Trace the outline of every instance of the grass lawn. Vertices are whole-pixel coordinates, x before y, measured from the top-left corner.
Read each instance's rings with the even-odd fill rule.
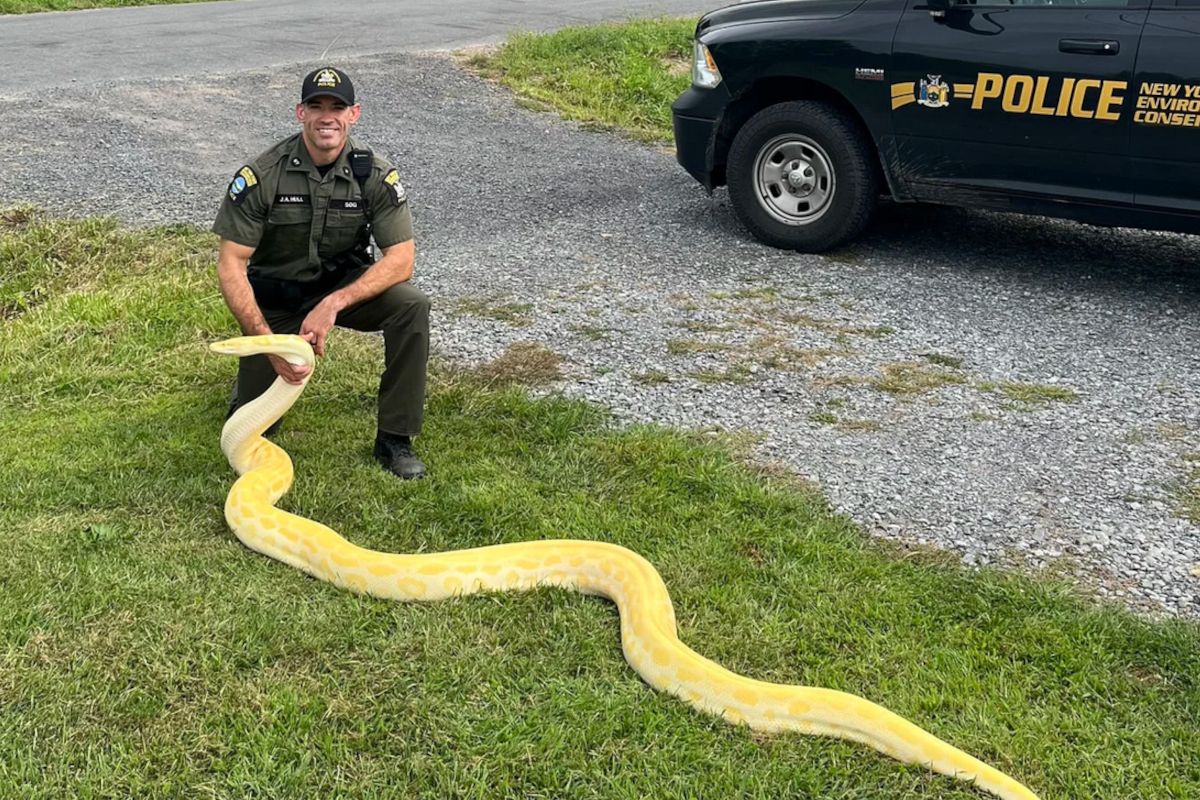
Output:
[[[692,797],[979,798],[974,789],[842,741],[794,735],[762,737],[702,715],[643,684],[621,658],[615,609],[605,601],[553,590],[416,605],[369,599],[335,589],[245,549],[224,526],[221,504],[234,476],[218,452],[218,433],[234,363],[206,351],[206,343],[236,332],[215,287],[213,236],[185,228],[128,231],[104,220],[62,221],[10,209],[0,213],[0,783],[0,797],[688,798]],[[1200,796],[1200,631],[1193,623],[1143,621],[1120,611],[1089,608],[1060,586],[991,573],[971,574],[927,557],[905,557],[865,538],[808,491],[741,466],[723,447],[657,428],[612,429],[594,407],[490,386],[474,375],[435,368],[426,434],[418,441],[432,477],[413,484],[393,480],[369,460],[379,348],[372,338],[340,332],[278,439],[297,465],[297,480],[283,507],[331,525],[353,541],[390,552],[433,551],[549,537],[595,538],[627,545],[657,564],[675,598],[683,641],[738,672],[763,679],[838,688],[871,698],[1027,783],[1045,798],[1187,798]]]
[[[570,28],[548,35],[525,34],[513,36],[496,50],[470,55],[468,65],[485,75],[500,81],[520,98],[535,107],[552,109],[569,119],[619,131],[645,142],[668,142],[672,137],[670,104],[689,86],[695,19],[660,19]]]
[[[204,2],[208,0],[0,0],[0,14],[17,14],[48,11],[62,11],[98,8],[174,4],[196,2]]]

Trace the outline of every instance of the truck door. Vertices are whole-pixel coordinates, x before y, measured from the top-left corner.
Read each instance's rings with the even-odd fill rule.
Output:
[[[1157,0],[1150,12],[1136,66],[1136,83],[1130,93],[1134,103],[1131,137],[1134,184],[1137,203],[1162,209],[1200,212],[1200,0]]]
[[[916,197],[952,199],[956,188],[976,192],[1019,192],[1104,202],[1133,202],[1129,179],[1129,135],[1135,92],[1133,69],[1149,0],[989,0],[952,5],[941,17],[932,15],[927,0],[908,0],[894,38],[890,86],[893,123],[901,178]]]

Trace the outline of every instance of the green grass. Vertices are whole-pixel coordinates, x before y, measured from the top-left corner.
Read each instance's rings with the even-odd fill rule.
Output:
[[[1020,411],[1035,411],[1043,409],[1054,403],[1075,402],[1079,399],[1075,391],[1067,387],[1052,385],[1013,381],[985,381],[976,385],[980,391],[1000,394],[1006,398],[1005,408]]]
[[[690,68],[695,18],[646,20],[572,28],[546,35],[524,34],[511,37],[495,52],[473,55],[468,63],[485,75],[497,79],[519,97],[537,106],[553,109],[565,117],[602,128],[617,130],[645,142],[668,142],[672,136],[670,105],[690,84]]]
[[[103,221],[65,222],[6,212],[0,225],[0,291],[24,299],[0,324],[0,797],[41,798],[494,798],[981,798],[974,789],[843,741],[795,735],[763,737],[705,716],[643,684],[621,658],[615,609],[606,601],[554,590],[411,605],[354,596],[249,551],[227,531],[220,509],[233,477],[216,444],[234,363],[206,351],[206,343],[234,332],[215,286],[213,237],[184,228],[129,232]],[[734,671],[764,679],[832,687],[867,696],[1027,782],[1045,798],[1186,798],[1200,796],[1200,632],[1193,623],[1149,621],[1086,605],[1062,586],[988,572],[973,574],[869,541],[798,482],[760,476],[702,437],[648,428],[614,431],[600,410],[560,399],[532,399],[521,387],[493,390],[473,376],[438,367],[432,376],[427,430],[418,443],[432,476],[413,485],[393,480],[370,461],[375,383],[381,357],[376,339],[339,332],[278,439],[297,464],[297,484],[281,505],[332,526],[357,543],[390,551],[433,551],[548,537],[594,538],[629,545],[656,564],[674,595],[683,640]]]
[[[18,14],[47,11],[65,11],[98,8],[136,6],[177,4],[195,2],[202,2],[206,0],[0,0],[0,14]]]
[[[456,310],[460,313],[500,321],[515,327],[526,327],[531,324],[529,313],[533,308],[532,304],[511,302],[501,297],[470,297],[459,299],[456,303]]]

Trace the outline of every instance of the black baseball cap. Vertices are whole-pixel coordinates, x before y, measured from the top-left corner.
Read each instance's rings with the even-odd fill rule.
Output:
[[[355,105],[355,93],[353,85],[348,75],[339,69],[331,67],[322,67],[313,71],[306,76],[302,85],[300,102],[304,103],[315,97],[328,96],[341,100],[350,106]]]

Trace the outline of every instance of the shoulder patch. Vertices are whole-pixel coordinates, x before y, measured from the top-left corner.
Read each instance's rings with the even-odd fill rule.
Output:
[[[259,183],[258,178],[253,169],[248,165],[241,168],[237,173],[229,185],[228,194],[230,201],[235,205],[240,205],[248,194],[251,189]]]
[[[384,184],[390,189],[390,195],[393,205],[398,207],[403,204],[406,199],[406,192],[400,180],[396,169],[391,169],[385,176],[383,180]]]

